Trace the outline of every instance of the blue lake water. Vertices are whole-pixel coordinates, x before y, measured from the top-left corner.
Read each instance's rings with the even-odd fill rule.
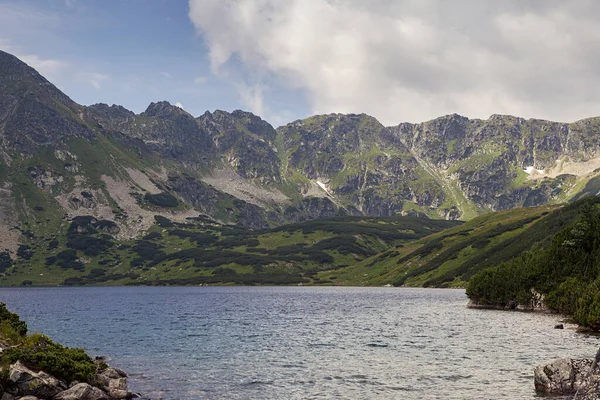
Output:
[[[110,287],[106,288],[0,288],[0,300],[26,320],[31,331],[40,331],[69,346],[83,347],[92,355],[105,355],[131,375],[130,387],[150,398],[177,399],[530,399],[537,397],[533,387],[533,366],[557,357],[570,356],[593,357],[600,342],[599,338],[575,332],[572,325],[563,330],[552,329],[560,316],[470,309],[465,307],[467,300],[463,290],[375,288],[286,287]]]

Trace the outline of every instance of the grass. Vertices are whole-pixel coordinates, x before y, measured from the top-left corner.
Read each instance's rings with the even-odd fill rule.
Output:
[[[528,182],[528,179],[529,175],[523,170],[519,168],[516,168],[515,171],[516,176],[515,177],[511,182],[509,185],[509,190],[513,190],[526,186]]]
[[[339,285],[372,285],[399,284],[410,286],[442,286],[449,287],[464,286],[470,275],[487,265],[496,258],[509,258],[523,251],[518,245],[526,240],[517,240],[529,233],[542,242],[547,235],[531,229],[536,223],[559,209],[559,205],[532,208],[522,208],[484,215],[473,219],[460,226],[453,227],[399,247],[393,248],[350,266],[333,271],[319,272],[318,277],[322,280],[332,280]]]
[[[403,217],[376,218],[342,217],[296,224],[258,231],[250,231],[235,227],[206,225],[202,223],[177,224],[169,228],[152,227],[146,238],[119,242],[115,241],[110,250],[97,255],[87,255],[81,250],[77,250],[77,256],[85,262],[82,271],[45,263],[47,257],[55,256],[68,248],[64,226],[55,249],[47,249],[48,238],[39,242],[33,249],[33,255],[30,260],[19,260],[0,280],[0,285],[17,286],[28,280],[32,285],[89,284],[126,284],[166,282],[200,282],[204,279],[216,283],[226,283],[233,279],[235,283],[241,279],[248,282],[274,279],[278,282],[304,281],[320,284],[322,279],[314,277],[317,272],[326,269],[335,269],[355,263],[394,246],[400,245],[457,224],[456,222]],[[146,243],[142,248],[156,248],[159,252],[138,253],[139,241]],[[95,238],[106,234],[101,231],[85,233]],[[196,238],[213,238],[198,245]],[[233,277],[222,276],[228,269],[234,272]],[[174,235],[174,231],[187,232],[186,236]]]

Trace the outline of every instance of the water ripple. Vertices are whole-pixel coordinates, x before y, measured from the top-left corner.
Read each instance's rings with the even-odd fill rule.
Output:
[[[189,400],[196,399],[364,399],[534,399],[532,368],[537,364],[562,356],[593,356],[598,345],[598,337],[576,333],[571,324],[563,330],[553,330],[558,316],[467,309],[464,291],[450,290],[378,288],[192,287],[151,288],[31,288],[1,289],[0,299],[26,319],[32,331],[42,331],[66,345],[83,347],[95,355],[109,355],[111,363],[129,371],[131,388],[153,398]]]

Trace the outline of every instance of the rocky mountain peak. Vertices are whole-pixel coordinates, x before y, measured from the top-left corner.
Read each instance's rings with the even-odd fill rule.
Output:
[[[158,102],[152,102],[142,114],[142,115],[147,117],[162,118],[168,119],[183,116],[187,116],[191,117],[191,115],[181,108],[177,106],[171,104],[167,101],[160,101]]]
[[[81,119],[80,114],[83,108],[72,100],[28,65],[11,55],[0,51],[0,136],[6,139],[4,146],[5,150],[15,149],[26,154],[31,154],[36,151],[39,146],[58,145],[64,138],[72,136],[91,138],[93,134]]]
[[[45,98],[54,98],[70,108],[76,108],[77,104],[36,71],[36,70],[14,56],[0,50],[0,87],[4,95],[12,95],[18,97],[29,95]]]

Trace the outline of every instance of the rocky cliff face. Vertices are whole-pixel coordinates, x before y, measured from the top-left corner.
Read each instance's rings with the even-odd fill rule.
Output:
[[[231,168],[241,177],[266,185],[281,183],[280,172],[280,161],[275,146],[276,132],[272,126],[258,117],[250,113],[238,110],[231,113],[217,110],[212,114],[208,112],[198,118],[199,124],[210,136],[215,146],[215,150],[223,164]]]
[[[410,202],[416,206],[438,208],[444,203],[446,196],[441,186],[418,162],[410,153],[404,144],[391,135],[376,119],[366,115],[347,115],[333,114],[313,117],[306,120],[294,122],[278,129],[284,153],[287,160],[287,176],[292,179],[296,175],[300,175],[314,184],[336,201],[367,215],[389,216],[405,212],[404,202]]]
[[[403,124],[390,128],[391,134],[397,137],[422,164],[429,164],[442,182],[457,186],[466,199],[481,209],[495,211],[520,206],[539,205],[568,197],[568,186],[574,178],[594,174],[593,165],[583,165],[585,161],[597,159],[600,155],[597,139],[600,126],[600,119],[591,119],[569,124],[538,120],[530,120],[509,116],[494,115],[487,120],[472,120],[456,115],[451,115],[420,124]]]

